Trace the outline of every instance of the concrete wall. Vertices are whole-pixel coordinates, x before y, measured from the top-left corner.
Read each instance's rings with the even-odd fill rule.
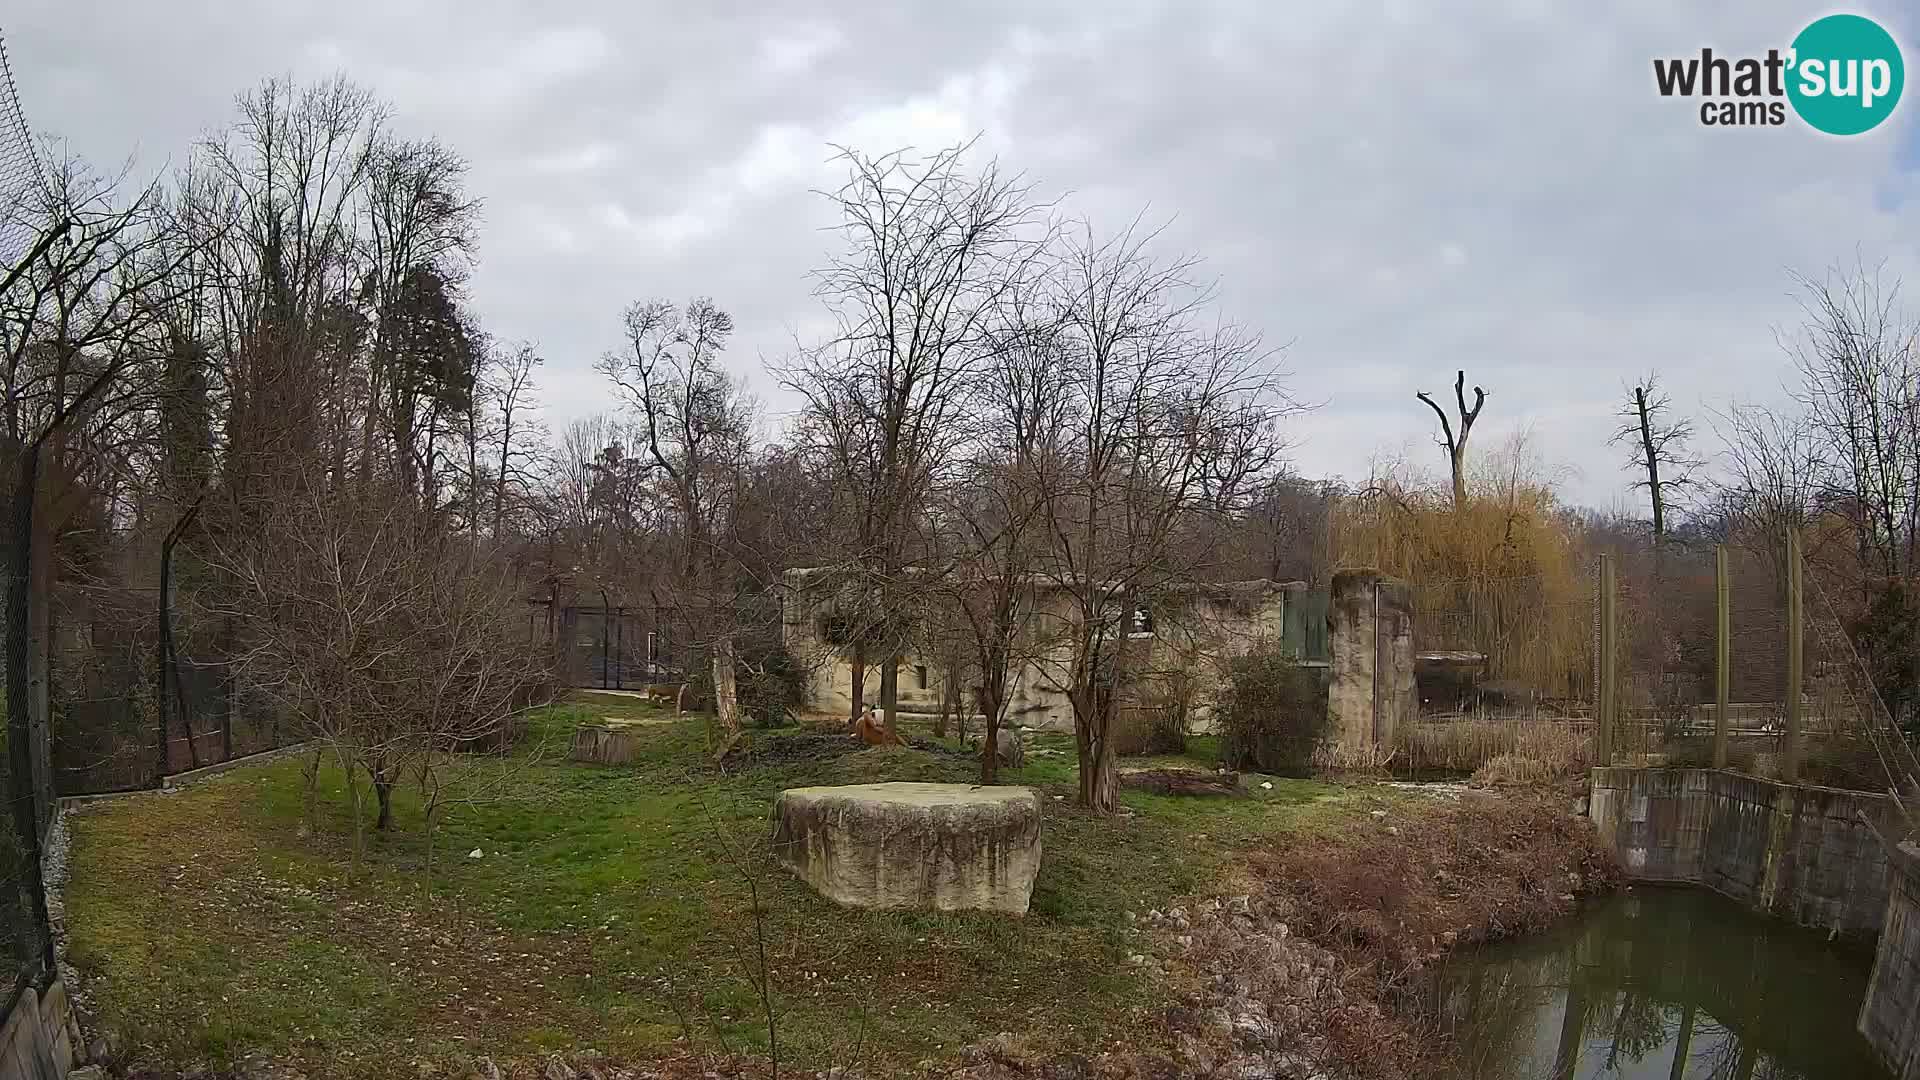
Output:
[[[1856,1026],[1893,1076],[1903,1080],[1920,1079],[1920,848],[1905,842],[1890,854],[1892,888],[1874,967]]]
[[[1263,642],[1286,647],[1288,611],[1297,625],[1306,585],[1257,580],[1218,584],[1178,584],[1146,598],[1153,625],[1151,634],[1133,637],[1126,643],[1130,697],[1153,704],[1172,679],[1190,680],[1190,726],[1197,731],[1208,730],[1212,703],[1224,680],[1228,660]],[[1071,664],[1070,636],[1079,621],[1076,599],[1043,578],[1034,578],[1021,602],[1026,616],[1014,652],[1021,657],[1009,674],[1007,721],[1046,730],[1072,731],[1073,715],[1064,680]],[[787,572],[788,597],[783,612],[783,642],[789,651],[810,665],[809,705],[815,712],[839,716],[849,715],[853,688],[849,650],[827,642],[823,618],[835,605],[833,586],[817,571],[801,569]],[[939,659],[909,654],[902,658],[898,687],[902,711],[925,713],[936,711],[944,690]],[[877,705],[882,657],[870,657],[864,673],[864,702]],[[1306,634],[1297,631],[1295,649],[1305,648]],[[961,700],[972,708],[971,687],[965,687]]]
[[[44,991],[25,989],[4,1024],[0,1024],[0,1080],[62,1080],[75,1063],[80,1039],[64,984],[57,979]]]
[[[1406,584],[1374,570],[1344,570],[1333,576],[1327,616],[1330,659],[1328,738],[1347,750],[1367,752],[1376,746],[1392,746],[1396,729],[1414,721],[1417,706],[1412,639],[1411,595]]]
[[[1589,813],[1603,841],[1609,844],[1632,879],[1698,884],[1721,893],[1753,909],[1811,927],[1866,937],[1878,934],[1888,914],[1889,862],[1873,828],[1859,818],[1881,821],[1893,810],[1887,796],[1773,782],[1726,771],[1616,767],[1593,769]]]

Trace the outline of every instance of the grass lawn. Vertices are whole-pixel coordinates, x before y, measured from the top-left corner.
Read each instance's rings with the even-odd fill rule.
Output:
[[[305,836],[300,761],[241,768],[183,791],[94,803],[75,815],[66,903],[72,955],[99,1024],[118,1032],[131,1057],[153,1065],[225,1064],[255,1052],[288,1059],[315,1076],[417,1076],[428,1065],[482,1053],[514,1059],[589,1048],[624,1059],[662,1055],[689,1028],[707,1045],[764,1049],[767,1031],[748,975],[755,969],[751,884],[760,892],[783,1059],[903,1067],[1002,1030],[1072,1049],[1125,1034],[1129,1011],[1152,1000],[1146,978],[1126,964],[1125,916],[1222,883],[1245,848],[1305,830],[1334,829],[1389,797],[1364,789],[1252,776],[1248,800],[1210,800],[1125,793],[1126,816],[1100,821],[1074,808],[1072,740],[1040,735],[1027,765],[1002,777],[1044,791],[1044,861],[1028,917],[847,911],[822,900],[765,858],[768,808],[780,789],[817,783],[972,779],[972,760],[917,750],[863,750],[827,760],[759,760],[724,774],[710,765],[700,719],[644,726],[642,760],[614,768],[567,763],[564,746],[575,724],[605,716],[665,718],[634,699],[584,695],[536,715],[528,749],[511,759],[474,759],[481,797],[449,807],[430,847],[417,790],[396,793],[396,827],[356,855],[345,776],[336,768],[322,773],[319,831]]]

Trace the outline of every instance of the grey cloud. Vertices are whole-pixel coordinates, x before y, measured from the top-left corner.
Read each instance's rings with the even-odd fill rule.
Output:
[[[1424,453],[1430,419],[1412,391],[1442,388],[1462,365],[1490,391],[1488,441],[1529,422],[1544,453],[1579,470],[1572,495],[1605,504],[1623,488],[1607,413],[1624,380],[1658,366],[1684,408],[1776,393],[1785,368],[1773,330],[1796,317],[1786,272],[1859,256],[1920,275],[1920,182],[1907,170],[1920,105],[1906,103],[1890,129],[1846,142],[1796,128],[1713,132],[1652,89],[1650,59],[1700,48],[1755,52],[1782,43],[1815,12],[1786,0],[1687,11],[1674,4],[1486,4],[1470,14],[1415,2],[1308,6],[1255,3],[903,5],[868,2],[836,5],[414,4],[115,5],[28,3],[3,24],[31,120],[111,162],[137,146],[149,168],[182,155],[193,135],[226,119],[232,94],[268,74],[346,71],[394,101],[401,128],[440,135],[467,155],[488,215],[474,297],[495,332],[539,341],[550,358],[544,398],[559,419],[605,407],[589,363],[616,340],[619,309],[637,296],[711,294],[737,314],[736,358],[777,414],[784,402],[758,367],[819,319],[806,275],[831,241],[822,204],[808,189],[832,182],[829,141],[854,141],[871,151],[986,134],[984,145],[1098,222],[1167,221],[1166,244],[1205,256],[1225,313],[1291,345],[1281,358],[1302,397],[1328,402],[1295,428],[1302,470],[1359,474],[1377,449]],[[1920,27],[1889,3],[1865,8],[1917,42]]]

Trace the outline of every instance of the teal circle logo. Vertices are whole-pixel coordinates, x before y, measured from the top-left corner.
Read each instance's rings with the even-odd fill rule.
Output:
[[[1794,109],[1803,120],[1816,129],[1832,135],[1857,135],[1875,128],[1889,116],[1899,102],[1904,84],[1904,66],[1900,49],[1891,35],[1873,20],[1858,15],[1838,14],[1820,18],[1803,29],[1792,43],[1787,94]]]

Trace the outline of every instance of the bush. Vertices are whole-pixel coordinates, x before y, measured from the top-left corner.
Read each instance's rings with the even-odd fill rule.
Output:
[[[1534,786],[1548,782],[1553,778],[1545,765],[1538,760],[1517,754],[1507,753],[1490,759],[1472,774],[1472,783],[1483,786]]]
[[[1186,746],[1185,722],[1181,710],[1161,705],[1121,707],[1115,719],[1113,738],[1116,756],[1129,757],[1184,753]]]
[[[1287,655],[1261,652],[1234,659],[1230,668],[1228,683],[1220,698],[1216,711],[1225,761],[1229,767],[1285,775],[1307,775],[1312,771],[1313,755],[1327,729],[1327,687],[1320,670],[1301,666]]]
[[[739,657],[736,674],[736,687],[740,706],[750,721],[762,727],[782,727],[792,723],[797,710],[805,704],[808,668],[782,645],[775,645],[755,655]]]
[[[1664,763],[1670,767],[1695,768],[1711,768],[1713,763],[1713,741],[1711,736],[1688,736],[1666,743],[1664,749]],[[1751,744],[1737,739],[1730,739],[1727,749],[1727,769],[1757,776],[1757,752]]]

